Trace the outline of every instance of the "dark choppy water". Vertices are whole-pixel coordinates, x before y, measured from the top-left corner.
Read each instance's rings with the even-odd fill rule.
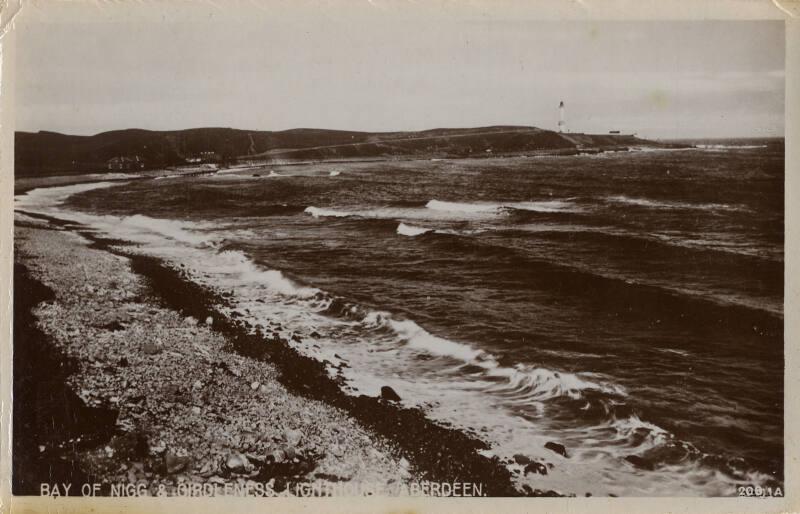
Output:
[[[421,405],[432,417],[469,430],[491,442],[495,453],[506,456],[521,453],[553,462],[549,475],[522,478],[537,487],[576,493],[646,495],[735,495],[735,484],[783,485],[783,146],[778,146],[622,153],[587,156],[295,166],[194,178],[140,181],[72,196],[69,207],[96,214],[95,224],[143,242],[148,251],[188,264],[202,281],[234,292],[241,312],[261,324],[300,336],[299,348],[344,366],[343,371],[353,390],[376,395],[382,385],[391,385],[409,405]],[[571,453],[568,460],[541,448],[548,440],[563,443]]]

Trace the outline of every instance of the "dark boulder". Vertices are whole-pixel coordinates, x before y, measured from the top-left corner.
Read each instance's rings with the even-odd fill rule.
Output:
[[[542,463],[538,462],[530,462],[525,468],[525,474],[532,473],[537,473],[543,475],[548,475],[548,470],[546,465]]]
[[[191,460],[188,456],[178,456],[168,450],[164,455],[164,466],[167,474],[175,474],[187,468]]]
[[[391,401],[401,401],[401,399],[397,393],[389,386],[383,386],[381,389],[381,398]]]
[[[156,344],[152,342],[147,342],[143,344],[142,349],[144,353],[149,355],[153,355],[157,354],[161,352],[161,348]]]
[[[625,460],[635,466],[636,468],[651,471],[654,469],[653,463],[639,456],[633,455],[629,456],[625,457]]]
[[[512,456],[514,457],[513,458],[516,463],[520,465],[526,465],[531,463],[532,461],[530,458],[524,455],[520,454],[516,454]]]
[[[563,445],[558,443],[552,442],[547,442],[544,446],[545,448],[550,450],[556,453],[561,455],[566,458],[568,457],[566,449]]]
[[[125,326],[123,325],[118,321],[113,321],[111,322],[101,326],[103,329],[114,332],[119,331],[125,330]]]

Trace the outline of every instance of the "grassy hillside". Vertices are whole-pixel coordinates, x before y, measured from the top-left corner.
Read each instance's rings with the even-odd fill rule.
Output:
[[[76,136],[43,131],[38,133],[20,132],[15,133],[15,166],[17,176],[45,175],[104,170],[109,159],[119,156],[139,156],[149,168],[179,165],[203,152],[213,152],[226,163],[245,158],[269,161],[400,157],[460,157],[543,150],[567,150],[581,147],[630,145],[649,143],[629,136],[600,136],[573,134],[566,135],[533,127],[511,126],[493,126],[461,129],[442,128],[416,132],[392,132],[376,133],[302,128],[282,131],[251,131],[228,128],[200,128],[175,131],[154,131],[131,129],[106,132],[90,136]]]

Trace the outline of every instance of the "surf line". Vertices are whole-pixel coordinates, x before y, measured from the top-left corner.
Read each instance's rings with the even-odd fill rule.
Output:
[[[459,430],[442,426],[430,419],[418,408],[402,407],[386,400],[362,395],[357,397],[347,395],[328,374],[324,363],[300,353],[276,333],[268,334],[258,329],[253,334],[245,323],[227,318],[219,309],[228,303],[221,295],[189,279],[186,273],[172,267],[160,258],[125,251],[118,240],[100,236],[87,225],[27,211],[26,215],[44,220],[65,230],[73,231],[90,241],[92,247],[129,259],[132,271],[145,277],[153,293],[169,307],[187,316],[204,319],[210,316],[216,321],[211,327],[230,341],[233,351],[246,357],[269,361],[280,370],[279,381],[292,392],[342,409],[364,426],[397,445],[402,455],[429,481],[443,483],[469,482],[479,485],[484,496],[540,496],[558,494],[553,491],[521,490],[514,486],[511,473],[497,457],[488,457],[479,453],[490,449],[488,444]]]

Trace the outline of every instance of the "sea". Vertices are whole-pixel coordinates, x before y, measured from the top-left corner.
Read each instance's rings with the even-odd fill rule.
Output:
[[[735,141],[682,149],[651,149],[570,156],[536,156],[306,164],[228,169],[204,176],[110,181],[37,189],[15,197],[17,211],[47,214],[84,223],[100,233],[138,243],[135,249],[186,269],[194,281],[233,296],[226,312],[283,335],[300,352],[325,361],[332,376],[341,376],[346,393],[378,396],[383,385],[396,390],[403,406],[421,408],[431,420],[466,431],[491,446],[486,455],[509,459],[521,455],[553,464],[546,475],[525,474],[522,465],[508,464],[518,484],[575,495],[662,496],[735,496],[743,486],[783,488],[784,272],[784,143]],[[553,441],[566,447],[566,457],[543,447]]]

